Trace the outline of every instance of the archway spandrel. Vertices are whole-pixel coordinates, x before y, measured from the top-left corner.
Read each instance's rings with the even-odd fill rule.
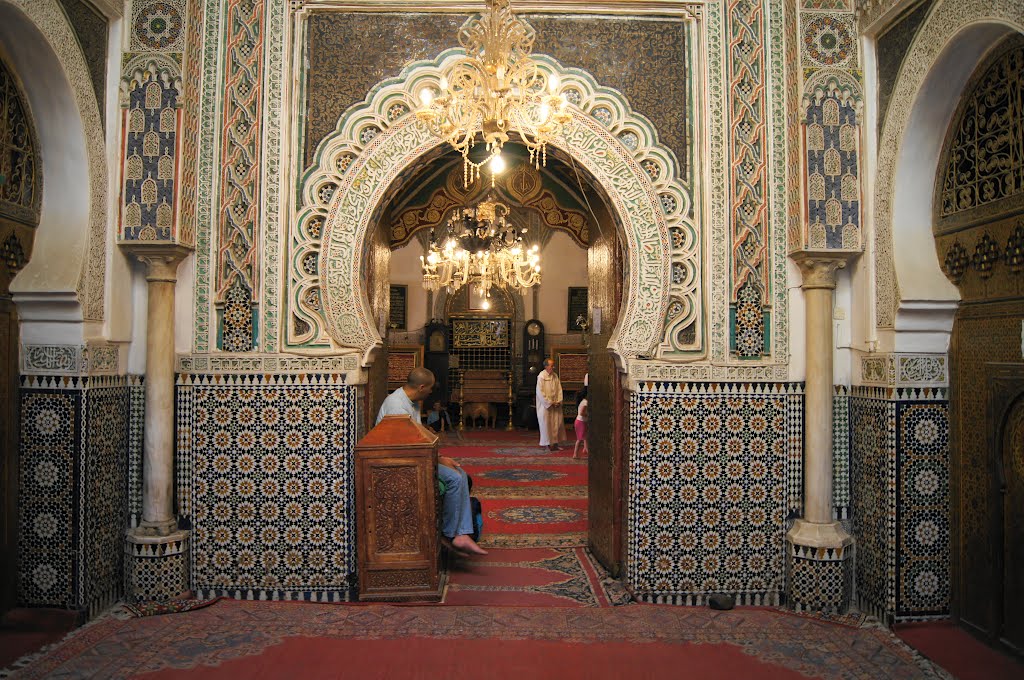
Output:
[[[553,143],[587,171],[608,197],[626,246],[628,265],[622,312],[610,348],[622,358],[688,353],[690,360],[703,355],[703,330],[694,311],[702,308],[700,265],[703,244],[691,210],[693,200],[679,176],[673,152],[657,144],[657,133],[647,119],[632,112],[620,93],[596,85],[587,73],[562,67],[548,56],[536,55],[543,68],[560,75],[564,87],[576,92],[566,133]],[[317,164],[305,173],[301,192],[304,202],[297,213],[300,222],[317,212],[317,207],[329,203],[320,239],[299,229],[298,247],[320,248],[319,270],[323,303],[323,333],[315,329],[304,337],[321,337],[320,347],[336,346],[359,349],[367,362],[380,341],[364,288],[364,260],[373,223],[392,184],[408,167],[442,143],[419,124],[410,110],[392,119],[385,114],[399,101],[414,102],[413,93],[428,83],[436,87],[444,62],[459,52],[450,49],[433,61],[409,65],[400,77],[377,85],[365,101],[342,116],[335,134],[324,140],[316,153]],[[689,347],[665,337],[665,328],[679,320],[666,319],[671,296],[686,298],[687,304],[678,306],[694,324]],[[295,267],[294,257],[289,282],[291,289],[313,290],[315,283]],[[674,282],[671,273],[674,262],[684,262],[690,274]],[[329,198],[314,188],[333,183]],[[343,154],[351,161],[341,168],[333,160]],[[601,107],[606,118],[598,119],[588,111]],[[688,234],[674,239],[672,230]]]

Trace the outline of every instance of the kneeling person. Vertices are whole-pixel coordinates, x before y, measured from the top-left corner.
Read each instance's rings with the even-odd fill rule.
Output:
[[[481,555],[488,554],[470,536],[474,531],[468,480],[465,473],[455,461],[447,457],[441,457],[438,467],[438,474],[446,489],[442,504],[442,533],[457,551]],[[375,424],[380,422],[386,415],[408,415],[417,423],[421,422],[420,410],[416,403],[427,397],[432,391],[435,380],[431,371],[422,367],[411,370],[406,384],[398,388],[385,399],[381,406]]]

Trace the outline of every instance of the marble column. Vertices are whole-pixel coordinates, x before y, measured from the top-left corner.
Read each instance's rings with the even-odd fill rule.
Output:
[[[145,265],[148,297],[147,317],[142,507],[142,522],[127,534],[126,565],[129,597],[135,599],[170,599],[187,588],[185,566],[188,532],[178,529],[174,507],[175,393],[174,307],[178,265],[190,251],[180,245],[147,243],[130,249],[133,255]]]
[[[796,520],[787,535],[787,592],[790,605],[799,610],[843,612],[848,608],[852,589],[852,536],[832,517],[833,455],[833,345],[832,320],[833,294],[836,284],[836,271],[846,265],[849,253],[803,252],[792,256],[801,269],[806,313],[805,446],[804,469],[804,517]]]

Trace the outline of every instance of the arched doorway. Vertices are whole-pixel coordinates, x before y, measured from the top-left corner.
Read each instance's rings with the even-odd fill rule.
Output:
[[[604,194],[610,235],[601,264],[615,267],[620,278],[606,277],[602,283],[617,285],[603,298],[610,306],[617,295],[622,303],[614,309],[602,308],[601,328],[608,341],[597,346],[609,362],[609,382],[620,381],[634,359],[673,356],[699,360],[704,350],[701,212],[688,187],[682,183],[674,154],[660,145],[650,121],[634,113],[620,94],[597,85],[588,74],[540,56],[542,67],[558,74],[572,106],[569,130],[548,154],[560,152]],[[438,152],[439,143],[409,115],[417,100],[413,94],[427,82],[437,83],[443,62],[456,54],[449,50],[433,61],[410,64],[397,79],[381,82],[366,101],[343,114],[335,133],[319,144],[313,165],[303,178],[288,291],[292,313],[301,320],[301,335],[291,335],[286,341],[292,351],[319,353],[346,348],[357,351],[371,374],[382,343],[383,305],[372,307],[370,297],[382,294],[381,285],[369,285],[368,271],[381,265],[382,244],[375,235],[377,223],[399,176]],[[621,527],[622,471],[611,464],[601,467],[610,493],[620,500],[609,505],[610,518]],[[610,528],[608,555],[621,555],[621,530],[614,539]],[[626,406],[620,389],[610,403]]]

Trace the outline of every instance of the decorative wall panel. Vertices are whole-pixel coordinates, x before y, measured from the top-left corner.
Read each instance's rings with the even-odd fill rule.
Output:
[[[691,160],[692,122],[687,119],[689,107],[678,104],[689,100],[687,54],[690,47],[684,19],[663,16],[641,20],[629,17],[603,16],[562,16],[522,14],[536,32],[534,51],[586,71],[607,86],[617,90],[658,128],[661,141],[676,155],[687,177]],[[399,73],[401,65],[432,57],[455,45],[457,32],[466,19],[466,14],[378,14],[317,12],[309,16],[307,50],[310,61],[307,92],[308,117],[305,138],[305,166],[311,165],[316,147],[335,127],[345,110],[362,99],[376,84]],[[346,47],[370,31],[379,36],[383,49],[367,49],[356,54]]]
[[[64,377],[27,377],[22,379],[21,404],[22,420],[21,447],[19,600],[25,605],[43,605],[86,610],[91,617],[121,597],[124,576],[122,555],[127,516],[130,391],[140,382],[129,376],[95,377]]]
[[[253,351],[257,338],[258,282],[260,267],[257,259],[261,228],[260,211],[260,186],[262,154],[261,133],[265,26],[265,2],[261,0],[232,0],[227,3],[224,31],[225,59],[220,190],[221,194],[217,236],[216,301],[219,310],[218,329],[218,345],[220,349],[235,352]]]
[[[123,241],[165,241],[175,239],[175,184],[177,180],[177,142],[179,118],[179,97],[181,92],[180,65],[173,59],[155,55],[143,55],[126,63],[123,85],[124,121],[123,125],[124,145],[123,187],[119,238]]]
[[[105,119],[105,99],[109,27],[107,18],[83,0],[60,0],[62,6],[74,31],[86,61],[101,118]]]
[[[218,376],[181,375],[177,389],[179,445],[179,513],[192,525],[190,566],[192,587],[199,593],[255,597],[340,601],[347,599],[355,569],[354,546],[352,459],[355,429],[355,391],[335,375],[275,376]]]
[[[793,137],[795,130],[789,127],[789,146],[802,149],[799,183],[803,186],[804,202],[801,227],[792,224],[789,233],[789,249],[794,250],[859,250],[861,246],[860,114],[862,91],[856,24],[852,6],[847,3],[802,3],[789,9],[792,21],[798,24],[799,53],[801,70],[791,69],[786,77],[799,85],[791,90],[801,92],[800,102],[794,97],[791,105],[799,108],[802,116],[799,139]]]
[[[854,387],[850,403],[852,520],[857,553],[856,582],[860,607],[889,621],[948,614],[950,590],[948,484],[949,431],[948,412],[945,389],[898,389]]]
[[[764,3],[735,0],[728,3],[726,30],[729,42],[727,62],[730,109],[729,113],[730,189],[729,206],[731,221],[731,303],[735,305],[735,321],[732,334],[734,351],[740,358],[759,358],[766,350],[764,310],[771,306],[768,298],[771,244],[770,235],[767,118],[767,26]]]
[[[709,594],[720,592],[734,594],[742,604],[778,604],[783,586],[783,539],[791,476],[787,469],[793,416],[789,410],[801,403],[790,398],[801,394],[799,385],[643,383],[631,398],[627,580],[643,600],[695,604],[704,602]]]

